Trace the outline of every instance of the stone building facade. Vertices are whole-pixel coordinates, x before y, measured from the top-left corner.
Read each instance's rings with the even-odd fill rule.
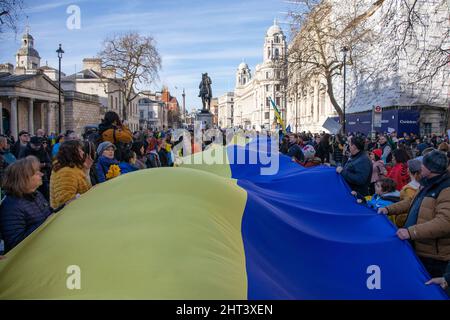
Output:
[[[286,76],[286,70],[280,66],[280,61],[285,58],[287,49],[286,44],[286,38],[281,28],[275,21],[273,26],[269,28],[266,34],[263,52],[263,63],[256,66],[254,74],[253,75],[248,65],[244,62],[240,64],[236,73],[236,84],[234,95],[233,125],[247,129],[273,129],[276,122],[275,113],[271,104],[269,98],[273,99],[278,107],[284,119],[286,115],[286,100],[284,94],[284,87],[282,79]]]
[[[234,126],[233,123],[234,98],[234,92],[228,92],[218,98],[218,126],[221,128],[231,128]]]

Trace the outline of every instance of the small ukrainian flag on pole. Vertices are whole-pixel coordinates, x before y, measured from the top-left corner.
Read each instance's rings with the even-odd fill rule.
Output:
[[[271,98],[273,97],[269,97],[270,100],[275,112],[275,116],[276,116],[278,121],[282,128],[284,135],[286,132],[286,130],[284,122],[282,119],[281,114],[273,99]]]

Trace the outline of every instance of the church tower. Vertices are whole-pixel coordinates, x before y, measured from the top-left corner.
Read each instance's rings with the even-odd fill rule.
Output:
[[[251,78],[251,71],[248,66],[245,62],[242,62],[239,66],[237,71],[236,80],[236,85],[237,87],[242,86],[244,86],[250,82]]]
[[[36,72],[40,65],[40,57],[38,52],[34,48],[34,39],[29,32],[28,27],[26,32],[22,38],[22,46],[18,51],[16,55],[16,68],[24,68],[26,71],[26,73],[31,73]]]
[[[282,30],[278,24],[276,19],[273,25],[269,28],[266,34],[264,48],[264,62],[280,59],[284,58],[286,54],[286,38]]]

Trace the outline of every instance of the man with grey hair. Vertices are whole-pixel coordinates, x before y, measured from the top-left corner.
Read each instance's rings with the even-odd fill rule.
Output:
[[[40,138],[45,138],[45,131],[42,129],[37,129],[36,132],[36,136]]]

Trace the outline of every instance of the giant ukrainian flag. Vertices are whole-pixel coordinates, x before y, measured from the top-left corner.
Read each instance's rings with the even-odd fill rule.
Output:
[[[153,169],[124,175],[93,189],[55,215],[7,255],[7,259],[0,262],[0,299],[445,299],[445,293],[436,286],[425,286],[429,277],[408,243],[397,238],[394,227],[387,218],[355,203],[341,177],[329,168],[303,169],[282,155],[278,174],[270,176],[260,176],[261,165],[241,165],[234,163],[241,150],[247,157],[259,155],[254,142],[247,145],[213,149],[193,156],[201,163],[179,168]],[[69,266],[78,266],[81,289],[70,289],[67,283],[71,276],[67,271]],[[212,154],[224,157],[226,164],[206,165],[199,157]]]

